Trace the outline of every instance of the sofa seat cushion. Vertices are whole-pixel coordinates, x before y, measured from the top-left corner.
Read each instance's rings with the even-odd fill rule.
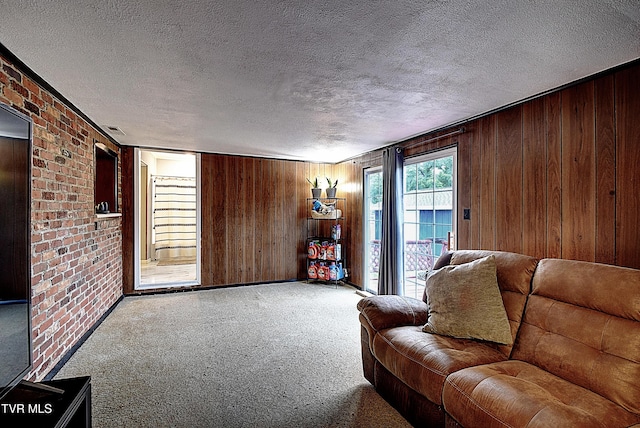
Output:
[[[442,390],[445,379],[452,372],[467,367],[505,360],[506,358],[495,345],[467,339],[459,339],[422,332],[422,326],[401,326],[380,331],[374,336],[371,349],[373,354],[386,369],[407,385],[437,405],[442,404]]]
[[[640,422],[640,417],[595,393],[560,378],[526,362],[515,360],[511,360],[461,370],[450,375],[446,380],[443,392],[443,402],[446,412],[463,426],[502,427],[584,427],[588,426],[601,427],[625,427]]]

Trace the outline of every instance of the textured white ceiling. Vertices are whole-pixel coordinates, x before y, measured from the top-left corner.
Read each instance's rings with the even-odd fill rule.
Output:
[[[98,124],[117,126],[127,134],[113,137],[124,145],[321,161],[339,161],[483,113],[640,57],[640,8],[638,0],[540,1],[525,0],[317,1],[92,0],[86,1],[0,0],[0,42]]]

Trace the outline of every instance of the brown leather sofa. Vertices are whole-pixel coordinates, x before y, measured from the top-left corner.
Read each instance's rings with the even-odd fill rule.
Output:
[[[397,296],[373,296],[359,301],[364,375],[384,398],[389,402],[414,426],[483,427],[619,427],[640,426],[640,271],[632,269],[593,263],[556,259],[538,259],[515,253],[480,251],[454,251],[441,256],[434,269],[449,265],[459,265],[494,254],[498,284],[513,336],[513,346],[468,339],[460,339],[422,332],[428,317],[426,296],[421,300]]]

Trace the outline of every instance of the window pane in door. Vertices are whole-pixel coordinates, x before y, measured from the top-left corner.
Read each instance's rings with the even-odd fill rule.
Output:
[[[380,243],[382,232],[382,170],[378,168],[365,171],[365,217],[364,246],[365,250],[364,259],[364,267],[365,289],[371,291],[377,292],[380,248]]]
[[[454,148],[445,151],[405,160],[404,173],[404,226],[405,262],[404,285],[406,296],[422,299],[426,276],[442,252],[448,249],[450,235],[454,233],[453,213],[455,209],[455,175],[456,153]]]

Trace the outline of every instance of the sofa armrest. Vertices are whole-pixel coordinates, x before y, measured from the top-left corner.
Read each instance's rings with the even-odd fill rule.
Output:
[[[426,303],[420,300],[413,298],[394,295],[383,295],[364,298],[358,302],[357,307],[361,314],[375,331],[379,331],[383,329],[408,325],[422,325],[426,323],[428,316],[428,308]]]

